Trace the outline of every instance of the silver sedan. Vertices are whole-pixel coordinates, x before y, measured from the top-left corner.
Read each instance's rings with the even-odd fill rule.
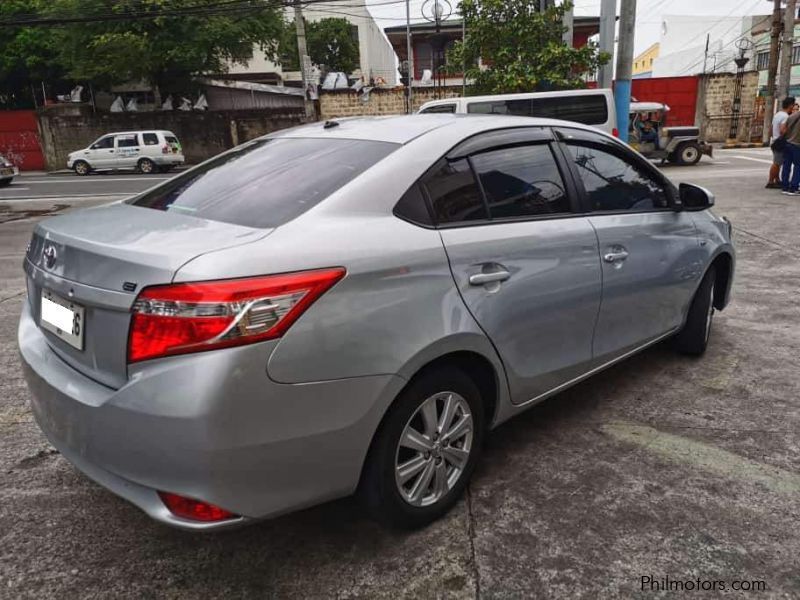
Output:
[[[487,431],[540,401],[657,342],[670,338],[677,350],[700,356],[708,345],[714,311],[728,304],[735,262],[730,223],[709,211],[714,197],[694,185],[675,186],[647,161],[609,135],[572,123],[525,118],[425,115],[318,123],[270,135],[235,148],[129,200],[52,217],[36,226],[25,260],[28,296],[19,325],[19,341],[36,419],[49,440],[78,469],[164,523],[192,530],[228,528],[358,492],[373,515],[394,526],[419,527],[442,515],[460,498],[477,463]]]

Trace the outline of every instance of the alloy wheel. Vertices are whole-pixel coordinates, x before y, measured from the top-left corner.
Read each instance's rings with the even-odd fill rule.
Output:
[[[410,418],[401,435],[395,457],[395,482],[402,498],[411,505],[420,507],[433,505],[441,500],[456,484],[466,468],[473,448],[474,426],[469,404],[460,394],[447,391],[432,395],[423,402]]]

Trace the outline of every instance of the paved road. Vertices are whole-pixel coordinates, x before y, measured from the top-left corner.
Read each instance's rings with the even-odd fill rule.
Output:
[[[84,206],[104,201],[97,198],[6,204],[8,221],[0,226],[0,454],[0,598],[284,598],[388,598],[653,597],[640,578],[703,581],[766,581],[767,591],[753,597],[800,598],[800,292],[800,199],[763,189],[769,160],[767,151],[719,151],[716,161],[693,168],[666,168],[672,178],[696,181],[717,194],[717,212],[733,219],[740,256],[733,304],[716,319],[709,351],[701,361],[677,356],[665,345],[655,347],[546,402],[494,431],[466,498],[445,519],[419,532],[401,533],[384,530],[366,520],[353,500],[343,500],[227,534],[199,536],[166,529],[79,474],[50,447],[33,422],[15,348],[15,327],[25,289],[19,263],[37,216],[25,216],[25,210],[52,210],[55,205]]]
[[[48,175],[43,173],[28,174],[23,172],[19,177],[15,178],[10,186],[0,188],[0,203],[7,203],[22,200],[36,200],[44,202],[51,199],[68,197],[75,199],[95,197],[105,197],[112,198],[128,196],[139,192],[168,179],[174,175],[144,175],[136,173],[117,173],[105,175],[94,174],[82,177],[71,174]]]

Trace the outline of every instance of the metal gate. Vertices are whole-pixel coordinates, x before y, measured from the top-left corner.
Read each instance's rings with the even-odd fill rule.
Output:
[[[0,111],[0,153],[22,170],[44,170],[44,158],[41,147],[37,121],[36,112],[31,110],[16,110],[14,111]]]

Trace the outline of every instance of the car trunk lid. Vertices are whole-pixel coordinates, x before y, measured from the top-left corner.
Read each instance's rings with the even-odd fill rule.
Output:
[[[188,261],[206,253],[255,241],[269,234],[272,229],[257,229],[193,217],[176,212],[155,211],[120,203],[66,214],[37,224],[27,255],[28,293],[33,315],[54,350],[62,359],[84,374],[110,387],[121,387],[127,380],[127,341],[131,307],[139,291],[149,285],[169,283],[178,269]],[[82,315],[82,333],[70,343],[52,327],[42,326],[42,295],[50,301],[70,307]]]

